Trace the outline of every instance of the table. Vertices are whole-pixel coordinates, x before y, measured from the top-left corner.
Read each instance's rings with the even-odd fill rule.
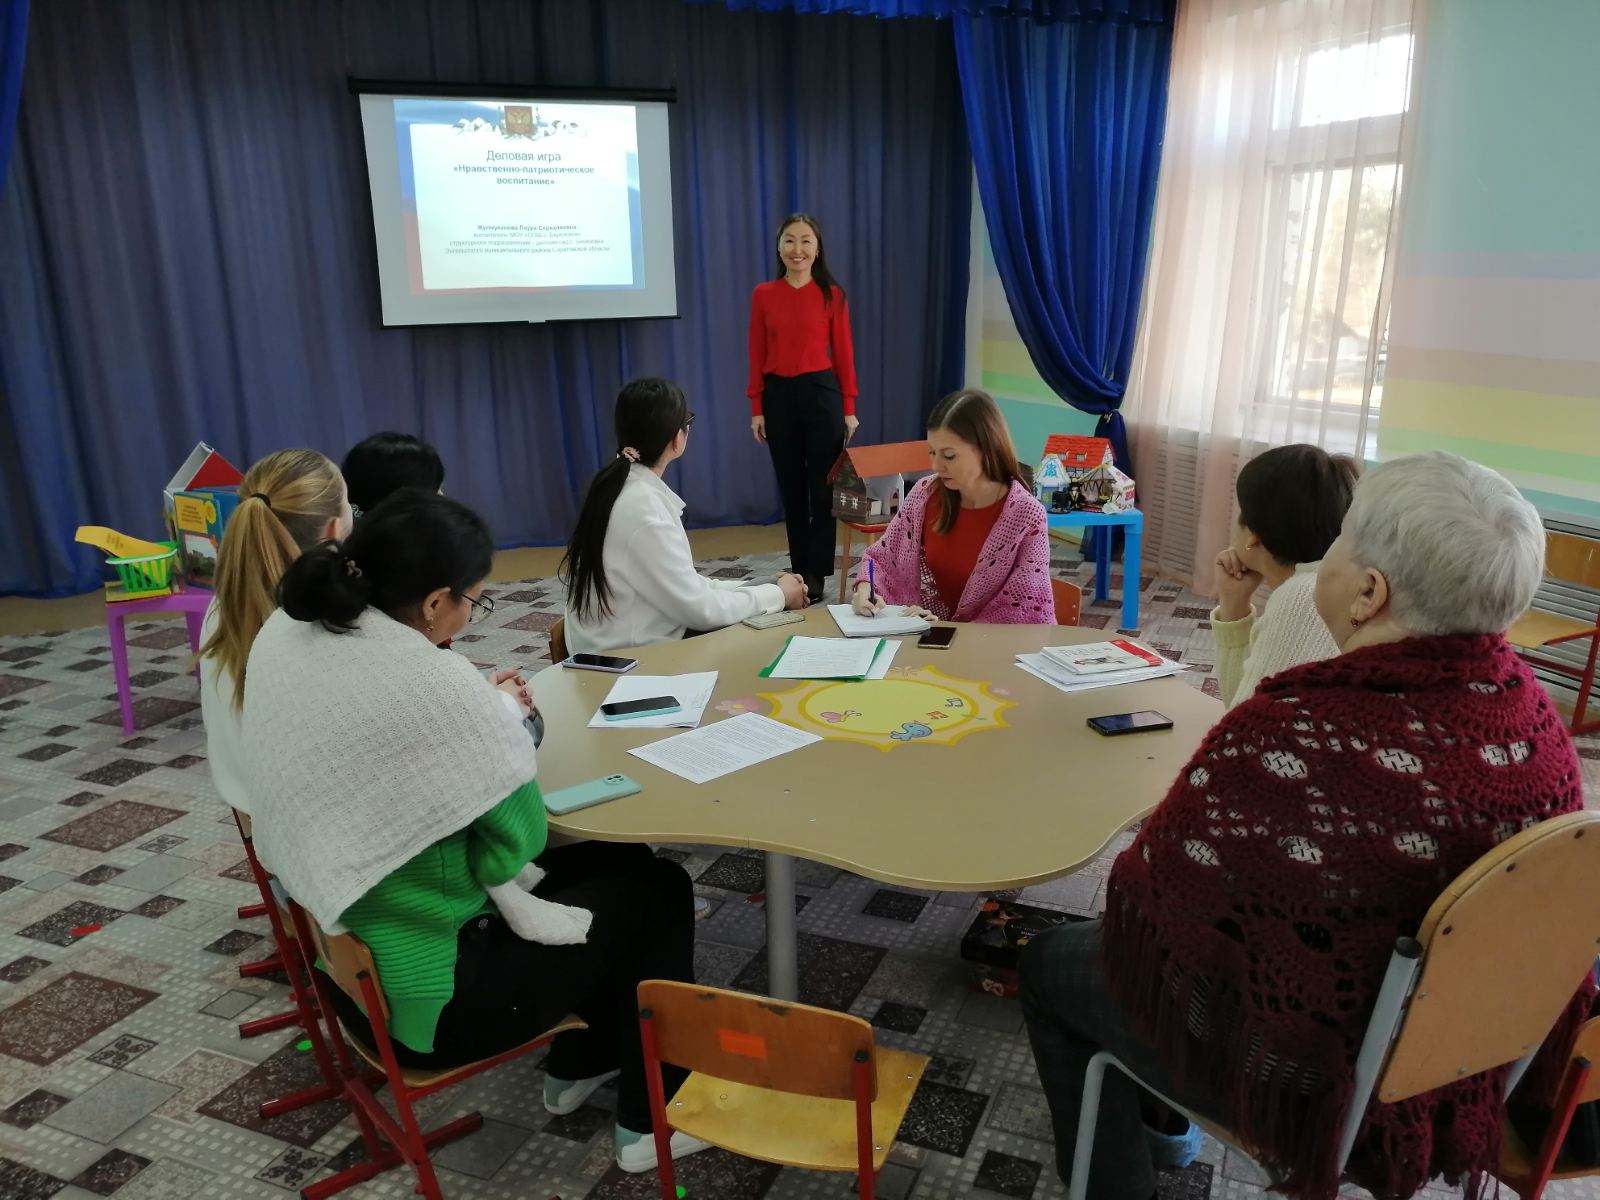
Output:
[[[1014,654],[1050,645],[1099,640],[1101,631],[1052,626],[962,625],[948,651],[918,650],[908,637],[895,660],[896,673],[933,667],[948,677],[988,682],[1008,705],[993,724],[949,742],[933,738],[881,745],[830,739],[705,784],[692,784],[625,753],[676,731],[589,729],[586,725],[615,680],[611,675],[550,667],[532,684],[549,731],[539,752],[539,783],[548,791],[621,771],[644,785],[641,794],[550,819],[551,828],[570,836],[628,842],[682,842],[757,849],[767,853],[766,910],[770,991],[778,999],[797,999],[793,858],[803,857],[884,882],[928,890],[979,892],[1024,886],[1073,872],[1096,859],[1116,834],[1154,808],[1224,706],[1175,677],[1069,696],[1016,668]],[[664,675],[715,669],[722,674],[702,723],[724,719],[744,701],[768,710],[758,697],[812,687],[804,681],[757,678],[789,635],[837,635],[825,607],[807,610],[804,622],[758,632],[740,624],[711,635],[620,652],[639,659],[641,672]],[[1090,715],[1157,708],[1175,721],[1173,730],[1107,739],[1085,727]]]
[[[1123,563],[1122,629],[1127,632],[1138,632],[1140,578],[1142,550],[1143,514],[1136,508],[1125,512],[1112,514],[1092,511],[1047,512],[1050,528],[1085,527],[1121,527],[1126,530]],[[1097,538],[1094,600],[1108,599],[1112,538]]]
[[[125,736],[132,736],[136,730],[133,707],[125,628],[127,618],[149,612],[182,612],[185,617],[191,649],[197,654],[200,648],[200,635],[205,613],[213,597],[210,591],[180,589],[169,594],[107,603],[106,608],[106,621],[120,706],[122,729]],[[200,675],[196,664],[195,675]]]

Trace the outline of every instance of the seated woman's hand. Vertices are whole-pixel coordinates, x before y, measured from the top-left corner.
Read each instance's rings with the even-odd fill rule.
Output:
[[[913,605],[903,606],[902,612],[904,616],[920,618],[925,621],[932,622],[943,620],[931,611],[923,607]]]
[[[808,604],[807,588],[804,582],[799,576],[788,573],[780,573],[777,583],[784,593],[785,608],[791,610],[804,609]]]
[[[518,672],[514,671],[496,672],[493,681],[497,689],[509,695],[515,700],[523,718],[526,719],[534,713],[534,704],[531,690]]]
[[[881,596],[874,595],[868,583],[864,582],[857,584],[852,599],[852,611],[859,616],[872,616],[883,610],[885,606]]]

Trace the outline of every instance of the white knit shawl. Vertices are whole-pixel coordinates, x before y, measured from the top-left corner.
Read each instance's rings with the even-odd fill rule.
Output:
[[[536,776],[534,745],[520,721],[465,656],[441,651],[419,632],[369,607],[352,632],[336,634],[278,611],[264,624],[249,655],[244,731],[250,767],[254,832],[260,856],[323,927],[335,932],[344,911],[385,877],[432,844],[465,827]]]

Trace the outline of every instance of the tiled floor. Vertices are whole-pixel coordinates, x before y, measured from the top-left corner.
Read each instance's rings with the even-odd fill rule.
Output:
[[[108,650],[101,630],[0,638],[0,1200],[117,1196],[121,1200],[279,1200],[348,1160],[355,1134],[344,1109],[331,1102],[263,1123],[258,1102],[310,1084],[314,1069],[291,1032],[240,1041],[236,1022],[281,1011],[285,989],[272,981],[238,978],[237,965],[263,954],[263,921],[239,922],[234,909],[252,898],[235,831],[211,789],[182,630],[152,623],[133,632],[131,658],[139,694],[137,736],[120,737]],[[978,898],[889,887],[817,864],[799,863],[801,952],[805,997],[873,1020],[884,1043],[932,1055],[931,1065],[879,1184],[882,1197],[1061,1197],[1043,1100],[1015,1001],[979,993],[955,949]],[[486,1115],[484,1130],[437,1155],[446,1195],[474,1200],[655,1197],[654,1176],[624,1177],[610,1165],[611,1091],[565,1118],[543,1112],[537,1063],[526,1058],[424,1104],[433,1122],[476,1108]],[[766,978],[759,858],[685,845],[661,849],[689,869],[712,908],[700,924],[695,967],[702,982],[760,989]],[[837,1198],[853,1195],[848,1177],[803,1173],[710,1152],[682,1163],[682,1183],[697,1200]],[[458,648],[481,663],[538,662],[560,599],[550,579],[497,585],[495,624],[471,629]],[[1210,688],[1211,644],[1204,601],[1157,581],[1144,582],[1145,637],[1195,668],[1189,682]],[[1211,1144],[1195,1167],[1162,1179],[1163,1200],[1242,1200],[1262,1196],[1254,1169]],[[1105,862],[1025,893],[1028,901],[1082,914],[1097,911]],[[409,1197],[410,1176],[395,1172],[348,1194],[354,1197]],[[705,563],[726,577],[777,569],[776,555]],[[1600,738],[1583,745],[1591,795],[1600,783]],[[1600,1196],[1600,1188],[1568,1183],[1546,1193],[1553,1197]],[[1088,605],[1084,624],[1107,625],[1114,605]],[[1062,557],[1057,572],[1087,580],[1087,570]]]

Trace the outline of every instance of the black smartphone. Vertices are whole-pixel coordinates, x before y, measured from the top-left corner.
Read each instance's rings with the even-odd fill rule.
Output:
[[[571,669],[591,670],[612,673],[624,673],[637,667],[637,660],[628,658],[587,653],[578,653],[572,655],[562,663],[563,667]]]
[[[936,626],[929,629],[918,638],[917,647],[921,649],[944,649],[950,646],[957,631],[955,626]]]
[[[679,711],[681,706],[675,697],[659,696],[625,701],[602,703],[600,709],[602,716],[609,720],[613,720],[651,715],[661,715]]]
[[[1172,720],[1157,711],[1147,710],[1138,712],[1097,716],[1088,719],[1087,725],[1103,736],[1116,736],[1130,733],[1169,729],[1173,726]]]

